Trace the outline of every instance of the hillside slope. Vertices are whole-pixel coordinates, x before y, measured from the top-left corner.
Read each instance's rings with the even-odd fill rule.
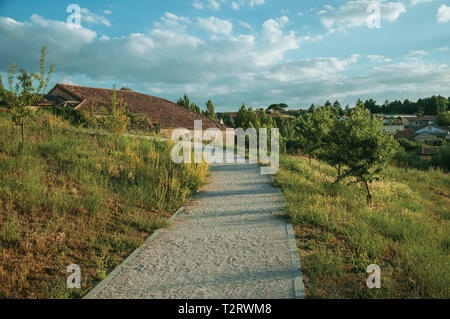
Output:
[[[117,145],[109,136],[88,134],[50,115],[42,115],[25,130],[26,142],[20,151],[18,129],[2,114],[0,121],[0,298],[62,298],[82,296],[135,249],[155,230],[166,225],[168,217],[202,184],[207,174],[208,168],[206,164],[178,165],[173,163],[170,156],[171,145],[165,142],[151,141],[122,137]],[[81,267],[82,290],[67,290],[66,285],[66,267],[74,263]]]
[[[363,188],[358,184],[347,185],[348,181],[339,185],[333,183],[336,178],[336,169],[315,160],[310,168],[307,158],[285,156],[281,158],[281,168],[274,178],[274,184],[282,187],[287,205],[288,217],[295,227],[307,294],[311,298],[450,298],[450,257],[449,253],[450,239],[450,175],[434,170],[428,171],[406,170],[391,167],[387,169],[383,180],[372,183],[374,199],[372,206],[367,206]],[[366,285],[367,274],[366,269],[371,263],[381,266],[381,289],[368,289]]]

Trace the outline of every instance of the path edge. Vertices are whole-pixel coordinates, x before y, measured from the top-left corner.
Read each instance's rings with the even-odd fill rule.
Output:
[[[289,245],[290,254],[291,258],[291,263],[292,267],[296,273],[293,280],[295,295],[295,299],[306,299],[305,290],[304,284],[302,279],[303,277],[300,264],[295,238],[293,226],[289,223],[286,224],[286,229]]]
[[[105,279],[100,282],[85,295],[82,299],[94,299],[98,293],[100,293],[127,265],[131,264],[140,252],[152,242],[158,238],[160,234],[163,230],[167,229],[167,226],[162,228],[157,229],[142,245],[135,250],[121,263],[112,271],[108,275]],[[178,217],[178,215],[183,212],[187,209],[183,206],[172,215],[168,220],[168,226]]]
[[[298,252],[297,247],[293,225],[290,222],[286,221],[286,230],[290,255],[291,262],[291,266],[295,273],[293,280],[295,299],[306,299],[305,288],[303,280],[303,275],[301,269],[300,258]],[[287,209],[286,204],[282,190],[278,187],[277,187],[272,184],[278,191],[280,199],[283,204],[285,210]]]

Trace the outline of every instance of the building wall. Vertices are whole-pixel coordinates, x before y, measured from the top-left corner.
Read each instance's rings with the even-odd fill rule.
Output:
[[[396,133],[398,131],[403,131],[405,127],[403,126],[405,125],[385,125],[383,128],[383,129],[385,132]]]
[[[68,101],[72,101],[77,100],[77,99],[59,88],[60,87],[56,87],[53,91],[54,92],[51,92],[50,96],[54,96],[61,97]]]

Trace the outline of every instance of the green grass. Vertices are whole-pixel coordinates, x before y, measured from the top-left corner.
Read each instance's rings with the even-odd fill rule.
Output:
[[[20,148],[20,132],[3,113],[0,117],[0,298],[78,298],[86,293],[157,229],[166,226],[168,219],[204,181],[208,172],[207,164],[174,164],[171,159],[172,146],[169,142],[123,137],[117,142],[106,134],[94,134],[75,128],[66,122],[47,114],[41,114],[36,121],[25,127],[26,143]],[[67,276],[66,267],[71,264],[79,264],[82,272],[82,290],[68,290],[65,285]]]
[[[348,181],[338,185],[333,183],[336,177],[336,169],[315,160],[310,168],[307,158],[281,156],[281,169],[274,178],[274,184],[282,187],[287,206],[287,214],[295,229],[308,298],[450,298],[450,257],[449,253],[450,239],[449,219],[450,215],[450,176],[438,170],[422,171],[412,169],[407,171],[391,166],[387,168],[382,179],[371,184],[374,200],[372,205],[367,206],[363,186],[356,184],[347,185]],[[381,267],[382,288],[370,290],[366,285],[366,267],[375,263]]]

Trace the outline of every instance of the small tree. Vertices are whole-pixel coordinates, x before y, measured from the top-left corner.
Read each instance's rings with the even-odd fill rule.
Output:
[[[118,99],[117,96],[116,86],[114,84],[114,89],[113,94],[111,98],[111,110],[105,119],[105,125],[108,131],[115,135],[118,140],[121,135],[127,130],[127,127],[130,122],[130,118],[126,114],[126,103],[123,103],[123,99]]]
[[[191,103],[186,93],[185,93],[183,98],[178,99],[177,104],[184,107],[189,110],[195,113],[201,114],[201,110],[200,109],[195,103]]]
[[[21,127],[21,131],[22,143],[24,143],[24,130],[27,120],[32,119],[33,113],[30,107],[36,104],[42,97],[47,88],[51,75],[55,69],[54,65],[50,65],[50,70],[46,73],[46,61],[47,48],[43,47],[41,51],[40,66],[40,73],[29,73],[24,70],[26,69],[20,69],[19,73],[16,78],[16,65],[13,63],[10,64],[8,78],[9,90],[5,89],[0,74],[0,95],[2,101],[7,107],[12,116],[12,119],[15,124]],[[33,81],[37,81],[36,85]]]
[[[209,99],[206,103],[206,108],[205,115],[210,118],[210,119],[214,121],[218,121],[217,115],[216,115],[215,111],[215,107],[212,101],[210,100]]]
[[[337,114],[331,106],[322,106],[317,108],[313,108],[305,117],[299,117],[297,121],[296,130],[299,135],[300,143],[302,147],[302,152],[308,155],[309,159],[309,163],[311,166],[311,158],[314,156],[320,159],[324,159],[326,157],[324,153],[328,151],[325,146],[329,143],[328,137],[333,126],[337,118]]]
[[[450,126],[450,111],[446,111],[446,112],[439,113],[436,118],[437,120],[437,124],[443,126]]]
[[[391,134],[383,132],[381,121],[376,118],[371,116],[370,111],[364,108],[363,104],[359,104],[339,123],[339,128],[343,137],[340,141],[340,145],[342,149],[339,156],[339,161],[348,169],[339,177],[337,181],[350,176],[356,177],[357,181],[364,183],[367,193],[367,201],[372,203],[372,195],[370,192],[369,183],[390,163],[398,148],[398,144]]]

